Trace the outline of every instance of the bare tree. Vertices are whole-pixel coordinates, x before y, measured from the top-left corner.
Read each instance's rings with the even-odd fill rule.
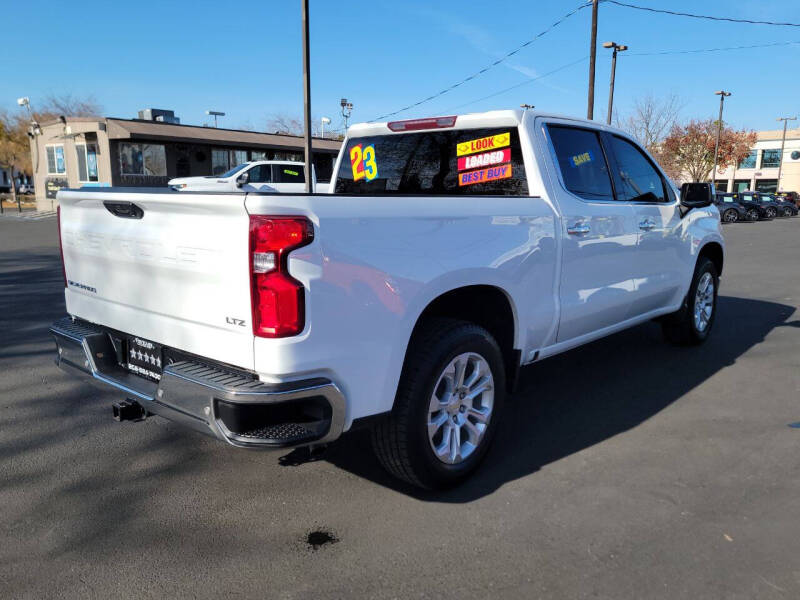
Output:
[[[270,116],[266,122],[266,132],[301,136],[304,134],[304,125],[301,119],[284,113],[277,113]],[[319,137],[322,133],[320,117],[313,116],[311,121],[312,123],[312,136]],[[330,139],[343,139],[341,130],[325,128],[325,136]]]
[[[655,148],[662,143],[675,124],[684,105],[678,96],[673,94],[659,98],[649,93],[635,101],[632,113],[622,119],[615,117],[615,125],[633,136],[652,153]]]

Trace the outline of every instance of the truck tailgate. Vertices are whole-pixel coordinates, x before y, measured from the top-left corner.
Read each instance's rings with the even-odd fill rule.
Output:
[[[253,369],[253,345],[248,248],[249,224],[244,194],[197,194],[168,192],[79,190],[59,192],[61,234],[67,285],[65,292],[67,311],[71,315],[167,346],[249,369]],[[135,215],[126,214],[132,207]]]

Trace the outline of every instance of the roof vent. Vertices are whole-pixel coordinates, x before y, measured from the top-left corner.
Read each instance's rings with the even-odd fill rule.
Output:
[[[180,118],[176,117],[173,110],[149,108],[138,111],[138,118],[142,120],[153,121],[174,124],[180,124]]]

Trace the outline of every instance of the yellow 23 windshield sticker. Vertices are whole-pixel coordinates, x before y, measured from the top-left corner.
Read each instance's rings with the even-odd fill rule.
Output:
[[[369,145],[363,148],[361,143],[351,147],[349,154],[354,182],[363,179],[369,182],[378,176],[378,170],[374,145]]]

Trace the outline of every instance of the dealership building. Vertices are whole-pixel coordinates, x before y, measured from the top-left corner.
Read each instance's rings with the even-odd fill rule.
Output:
[[[31,139],[32,160],[37,210],[51,210],[55,205],[55,196],[59,189],[91,186],[166,187],[168,180],[176,177],[218,175],[241,163],[251,160],[304,160],[304,141],[302,136],[225,129],[181,124],[171,111],[148,109],[139,112],[140,119],[128,119],[101,117],[67,117],[41,124]],[[313,160],[318,182],[329,182],[341,141],[315,138],[311,141],[314,152]]]
[[[783,130],[763,131],[757,133],[757,141],[746,158],[735,166],[718,167],[716,175],[716,187],[718,191],[740,191],[748,189],[767,192],[784,191],[800,191],[800,129],[787,130],[783,153],[781,153],[781,143]],[[778,179],[780,165],[780,183]]]

